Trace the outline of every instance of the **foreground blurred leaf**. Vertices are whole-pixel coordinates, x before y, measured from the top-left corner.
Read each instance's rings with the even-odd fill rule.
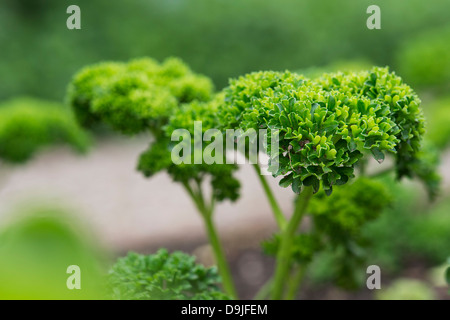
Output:
[[[84,240],[85,234],[77,232],[64,217],[64,212],[57,210],[40,209],[27,212],[27,217],[9,226],[0,233],[0,299],[94,299],[102,297],[102,279],[101,265],[98,260],[99,252],[95,250]],[[69,290],[65,284],[70,274],[65,273],[69,265],[78,265],[81,270],[81,290]]]

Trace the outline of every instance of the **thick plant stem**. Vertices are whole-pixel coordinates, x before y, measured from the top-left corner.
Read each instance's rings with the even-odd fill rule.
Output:
[[[272,299],[277,300],[281,299],[283,295],[285,281],[289,273],[291,265],[291,249],[294,236],[307,208],[309,201],[312,195],[312,188],[307,186],[300,194],[297,199],[297,205],[295,206],[295,210],[286,228],[281,235],[281,241],[279,250],[277,254],[277,262],[275,272],[274,281],[272,289]]]
[[[264,191],[266,195],[273,212],[275,219],[280,230],[284,230],[286,227],[287,223],[286,219],[281,210],[273,194],[267,181],[261,171],[261,169],[258,164],[252,164],[255,169],[258,177],[263,187]]]
[[[209,242],[213,250],[214,255],[218,268],[219,273],[222,279],[222,283],[225,291],[232,299],[237,299],[237,295],[231,274],[222,246],[212,219],[214,205],[214,201],[212,201],[209,207],[204,201],[204,199],[200,192],[196,193],[190,186],[188,183],[182,183],[199,211],[204,221],[207,232]]]
[[[295,299],[296,296],[299,288],[306,272],[306,266],[302,265],[303,266],[298,266],[294,272],[294,274],[290,280],[290,281],[285,298],[287,300],[291,300]]]
[[[367,159],[361,159],[359,162],[359,172],[361,176],[365,176],[366,174],[367,163]]]
[[[225,257],[225,255],[218,236],[213,223],[211,214],[204,216],[205,225],[207,230],[209,240],[214,252],[215,257],[218,265],[219,273],[222,279],[222,283],[226,293],[232,297],[233,299],[237,299],[237,295],[231,274],[229,266]]]

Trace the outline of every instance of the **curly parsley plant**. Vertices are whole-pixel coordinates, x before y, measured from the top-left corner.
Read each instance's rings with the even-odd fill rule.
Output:
[[[142,58],[125,63],[115,62],[106,62],[84,68],[75,75],[68,89],[67,100],[74,110],[80,123],[87,127],[93,128],[103,125],[123,134],[132,135],[144,132],[150,132],[154,138],[148,149],[141,154],[138,163],[138,170],[148,177],[165,170],[175,181],[183,185],[203,218],[210,242],[213,249],[226,292],[232,297],[237,297],[229,269],[213,220],[213,213],[216,203],[226,200],[234,201],[238,198],[239,183],[232,175],[237,168],[235,165],[215,164],[174,163],[171,154],[175,144],[171,138],[173,129],[183,129],[189,133],[193,131],[194,121],[202,121],[204,130],[218,126],[217,107],[220,98],[216,98],[211,81],[206,77],[195,73],[179,59],[170,58],[161,63],[149,58]],[[199,148],[201,153],[205,151],[189,139],[188,144],[192,142],[192,149]],[[212,190],[211,195],[207,195],[205,189],[208,182]],[[215,157],[224,158],[225,154],[214,154]]]
[[[220,300],[229,299],[226,295],[219,290],[218,284],[220,279],[216,267],[208,268],[195,263],[195,258],[180,252],[176,252],[169,254],[166,249],[162,249],[152,255],[143,255],[135,253],[130,253],[125,257],[119,259],[112,267],[109,273],[108,284],[111,298],[117,300]]]
[[[89,138],[78,125],[71,112],[59,104],[32,98],[17,98],[0,103],[0,160],[6,163],[15,164],[20,164],[29,160],[39,151],[45,148],[55,145],[67,145],[79,152],[85,152],[89,144]]]
[[[370,156],[380,163],[389,155],[393,157],[398,178],[405,176],[421,178],[431,190],[431,195],[435,193],[437,179],[433,166],[422,160],[426,157],[421,152],[421,141],[425,131],[425,123],[418,96],[400,77],[385,68],[374,68],[369,71],[326,73],[315,79],[308,79],[301,75],[289,72],[255,72],[230,81],[230,85],[225,90],[225,99],[219,110],[222,128],[267,129],[267,136],[276,136],[278,144],[274,145],[267,139],[267,153],[270,158],[269,170],[275,178],[281,176],[280,186],[290,188],[298,195],[293,215],[288,221],[281,211],[265,181],[260,178],[280,228],[280,234],[269,248],[276,248],[277,263],[274,277],[270,284],[272,298],[293,297],[296,290],[295,281],[288,281],[289,275],[295,268],[292,264],[293,257],[298,256],[304,261],[309,259],[305,252],[296,248],[297,239],[295,235],[303,217],[307,213],[309,200],[320,190],[330,197],[335,186],[347,185],[355,176],[357,167],[361,175],[365,175],[366,159]],[[377,210],[367,212],[357,205],[358,199],[354,197],[350,204],[340,204],[334,196],[334,201],[321,201],[323,214],[313,214],[316,233],[328,235],[333,241],[351,236],[374,214],[379,213],[386,202],[381,201]],[[317,235],[307,241],[303,234],[303,243],[315,248]],[[377,192],[367,189],[367,196],[359,198],[370,200]],[[290,289],[284,288],[287,282],[294,286]]]

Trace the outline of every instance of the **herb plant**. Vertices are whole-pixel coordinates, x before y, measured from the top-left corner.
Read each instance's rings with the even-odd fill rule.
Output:
[[[195,259],[189,255],[179,252],[169,254],[166,250],[162,249],[152,255],[142,255],[134,253],[130,253],[125,257],[119,259],[111,269],[109,274],[108,281],[112,299],[121,300],[156,300],[160,299],[167,300],[206,300],[227,299],[229,298],[218,289],[219,277],[216,267],[208,268],[195,263]]]
[[[318,251],[331,247],[343,253],[340,267],[342,275],[349,275],[352,268],[362,263],[358,248],[364,240],[361,230],[366,223],[375,219],[389,205],[391,198],[383,183],[374,180],[374,175],[378,176],[395,172],[397,178],[407,177],[420,179],[428,189],[431,197],[437,196],[439,178],[435,171],[436,162],[427,149],[422,149],[425,123],[418,96],[401,78],[387,68],[374,68],[368,71],[327,73],[312,79],[290,72],[256,72],[231,80],[230,85],[221,92],[214,94],[210,80],[193,72],[178,59],[170,59],[160,64],[150,59],[142,59],[124,63],[104,63],[85,68],[75,76],[69,88],[68,99],[82,124],[91,127],[103,123],[115,130],[129,135],[147,131],[151,132],[154,140],[139,159],[138,168],[147,177],[164,170],[176,181],[182,184],[194,202],[203,219],[218,265],[225,291],[230,298],[237,298],[230,272],[212,220],[215,203],[228,199],[233,201],[238,198],[239,183],[233,176],[236,165],[212,163],[192,164],[172,162],[171,153],[178,145],[170,140],[175,129],[185,129],[186,135],[195,135],[195,121],[202,121],[202,139],[207,129],[220,128],[223,135],[227,129],[267,129],[267,136],[279,138],[276,146],[268,139],[266,151],[270,158],[268,169],[284,188],[290,187],[296,196],[293,214],[288,217],[282,212],[258,164],[254,165],[280,231],[262,245],[266,253],[276,256],[275,274],[258,293],[257,298],[288,299],[295,298],[306,268]],[[166,281],[148,283],[139,281],[142,266],[164,256],[169,259],[165,251],[153,257],[130,256],[113,269],[113,273],[127,273],[131,280],[123,287],[118,283],[120,295],[148,298],[160,296],[165,289]],[[182,156],[194,160],[196,151],[209,152],[208,146],[198,147],[193,138],[187,142],[191,152]],[[368,168],[373,166],[371,158],[381,163],[389,156],[393,165],[373,173]],[[297,231],[308,213],[311,217],[313,226],[307,231]],[[177,289],[164,297],[183,298],[184,293]],[[208,197],[204,188],[207,179],[212,187]],[[160,279],[170,280],[169,273],[163,272]],[[226,155],[216,151],[215,157],[224,159]],[[160,273],[151,266],[151,277]],[[182,266],[174,265],[173,270]]]
[[[414,91],[397,76],[386,68],[374,68],[369,71],[326,74],[312,80],[290,72],[263,72],[253,73],[232,81],[226,90],[225,102],[220,110],[223,127],[238,127],[250,129],[268,128],[268,135],[279,134],[279,149],[272,152],[269,138],[267,152],[278,157],[279,166],[268,165],[274,177],[281,176],[280,184],[283,188],[290,186],[295,193],[299,194],[293,214],[288,221],[280,214],[279,206],[270,201],[281,232],[276,256],[277,262],[274,278],[271,284],[272,299],[284,298],[286,283],[292,270],[292,255],[295,235],[313,195],[321,189],[327,195],[331,195],[334,187],[346,184],[355,177],[355,168],[362,175],[366,174],[367,157],[372,157],[381,163],[387,155],[392,155],[395,162],[394,168],[398,178],[415,176],[427,182],[435,174],[432,166],[423,165],[430,169],[424,175],[420,166],[423,162],[420,152],[421,141],[425,131],[424,118],[420,107],[420,101]],[[339,225],[340,213],[331,211],[338,210],[338,202],[330,202],[328,214],[315,215],[315,229],[325,228],[325,232],[334,242]],[[355,230],[359,227],[357,217],[351,211],[346,218],[344,209],[344,222],[355,224]],[[351,237],[351,230],[345,230],[339,234]],[[269,189],[264,187],[269,199],[274,198]],[[362,223],[366,218],[363,211],[356,210],[362,217]],[[367,189],[369,195],[366,199],[374,195]],[[385,201],[381,201],[380,209]],[[272,163],[277,159],[271,158]]]
[[[46,147],[61,144],[65,144],[80,152],[86,151],[89,144],[89,139],[85,132],[81,129],[70,111],[62,107],[60,104],[31,98],[17,98],[0,103],[0,161],[10,164],[20,164],[29,160],[39,151]]]
[[[118,132],[129,135],[145,132],[151,132],[153,139],[148,149],[141,154],[137,168],[146,176],[151,176],[161,171],[166,171],[174,180],[182,185],[192,199],[204,221],[208,236],[215,256],[226,293],[231,297],[236,298],[236,293],[228,265],[213,220],[213,212],[216,203],[229,199],[234,202],[238,197],[239,183],[233,176],[233,172],[237,169],[236,165],[204,165],[187,164],[175,165],[171,158],[171,150],[174,144],[171,140],[171,128],[185,128],[192,131],[191,126],[195,120],[203,121],[203,130],[218,126],[218,119],[216,113],[217,105],[221,100],[214,95],[212,82],[208,78],[194,73],[180,59],[170,58],[161,63],[145,58],[123,63],[108,62],[87,67],[77,73],[69,87],[67,100],[74,109],[80,123],[89,128],[94,128],[103,124]],[[212,191],[210,197],[204,192],[206,181],[210,181]]]

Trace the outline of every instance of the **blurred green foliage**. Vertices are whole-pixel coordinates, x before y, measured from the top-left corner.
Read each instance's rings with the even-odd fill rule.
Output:
[[[405,183],[395,183],[392,177],[385,177],[381,181],[388,189],[389,194],[393,195],[391,205],[387,207],[377,219],[365,225],[359,230],[362,242],[359,248],[359,255],[365,264],[377,264],[388,274],[393,275],[403,270],[413,261],[423,261],[430,267],[443,264],[448,257],[450,245],[450,201],[444,198],[433,204],[429,204],[417,184]],[[343,251],[328,247],[325,251],[319,254],[309,269],[309,275],[314,282],[335,281],[341,278],[340,273],[333,271],[345,261]],[[365,276],[363,267],[352,271],[361,286],[364,282]]]
[[[440,151],[433,143],[426,139],[422,143],[421,149],[417,152],[416,157],[407,159],[410,172],[407,176],[411,178],[417,178],[423,185],[426,189],[430,200],[435,200],[441,191],[441,177],[439,173],[440,157],[441,156]]]
[[[311,79],[320,77],[325,73],[334,73],[341,72],[345,73],[358,72],[371,69],[373,66],[369,60],[365,59],[354,59],[352,60],[342,60],[334,61],[326,65],[320,67],[316,66],[307,67],[302,69],[296,70],[296,74],[297,73]]]
[[[320,193],[311,199],[309,210],[312,216],[314,226],[313,231],[322,237],[324,252],[316,252],[316,259],[313,263],[313,268],[315,273],[325,272],[327,278],[337,285],[346,289],[353,289],[358,287],[363,279],[361,273],[367,260],[365,248],[368,244],[367,237],[364,231],[365,226],[376,220],[391,203],[393,198],[384,184],[376,180],[365,178],[358,178],[354,183],[337,188],[333,194],[327,197],[324,193]],[[321,263],[326,269],[321,269]]]
[[[393,65],[395,53],[404,40],[414,37],[419,32],[438,28],[447,24],[450,4],[447,0],[411,0],[407,2],[400,0],[376,0],[382,11],[382,30],[367,30],[366,23],[368,6],[374,4],[372,0],[320,0],[280,0],[275,2],[266,0],[166,0],[131,0],[124,2],[104,0],[75,0],[70,3],[81,6],[82,30],[67,30],[66,25],[68,3],[55,0],[3,0],[0,4],[0,73],[9,80],[3,82],[0,91],[0,99],[23,94],[47,98],[61,99],[72,74],[83,66],[105,60],[126,60],[140,56],[151,56],[161,60],[169,56],[179,56],[196,70],[211,77],[218,87],[225,86],[228,78],[256,70],[292,70],[328,64],[336,60],[367,59],[378,65]]]
[[[439,149],[444,149],[449,146],[450,142],[450,96],[444,96],[436,99],[432,101],[426,106],[425,110],[427,117],[428,126],[427,127],[427,135],[428,139],[432,141]]]
[[[102,258],[103,253],[94,245],[87,240],[86,233],[75,227],[76,223],[68,216],[64,210],[56,209],[39,208],[16,212],[16,215],[23,215],[19,220],[9,225],[4,226],[0,232],[0,299],[100,299],[105,296],[103,284],[105,279],[104,274]],[[66,282],[70,275],[66,272],[69,265],[76,265],[80,267],[81,273],[81,289],[68,290]]]
[[[444,263],[448,256],[450,245],[450,203],[448,199],[444,199],[432,205],[427,205],[425,200],[420,196],[420,192],[415,185],[409,186],[402,185],[398,186],[389,182],[390,191],[396,195],[393,205],[381,215],[379,219],[368,225],[363,232],[370,239],[372,246],[370,255],[374,262],[379,262],[382,267],[394,271],[400,270],[410,258],[421,258],[433,265],[438,265]]]
[[[378,181],[362,177],[356,180],[351,184],[347,186],[339,188],[329,197],[324,193],[320,193],[311,199],[308,210],[312,216],[315,231],[326,236],[332,246],[344,243],[345,244],[352,240],[357,240],[361,235],[361,228],[371,221],[376,220],[383,211],[392,201],[393,196],[388,191],[384,185]]]
[[[46,147],[59,144],[66,144],[80,152],[86,151],[89,144],[89,138],[78,125],[70,110],[63,108],[60,104],[31,98],[17,98],[12,100],[6,101],[0,104],[0,159],[6,162],[13,163],[22,163],[28,160],[38,151]]]
[[[216,267],[208,268],[195,263],[195,258],[181,252],[175,252],[170,255],[166,249],[160,249],[157,253],[150,255],[143,255],[135,253],[130,253],[125,257],[119,258],[117,262],[113,265],[109,273],[109,278],[108,285],[112,299],[119,300],[222,300],[229,298],[220,291],[218,285],[220,281]]]
[[[367,261],[366,248],[368,241],[367,236],[364,231],[366,226],[378,218],[381,213],[391,204],[393,198],[388,191],[384,184],[378,181],[366,178],[359,178],[354,181],[338,188],[329,197],[323,191],[312,197],[308,210],[312,219],[312,226],[309,232],[296,235],[292,249],[293,259],[302,266],[312,263],[310,274],[314,280],[327,280],[347,289],[357,288],[363,279],[363,274],[359,271],[364,269],[364,265]],[[276,255],[280,242],[280,237],[276,235],[269,240],[262,243],[265,254]]]
[[[376,298],[379,300],[434,300],[436,297],[435,292],[425,283],[419,280],[404,278],[400,278],[391,283],[388,288],[384,288],[376,291]]]
[[[450,27],[426,31],[417,36],[410,39],[403,44],[396,57],[399,73],[408,81],[413,85],[423,88],[427,87],[450,88]]]

